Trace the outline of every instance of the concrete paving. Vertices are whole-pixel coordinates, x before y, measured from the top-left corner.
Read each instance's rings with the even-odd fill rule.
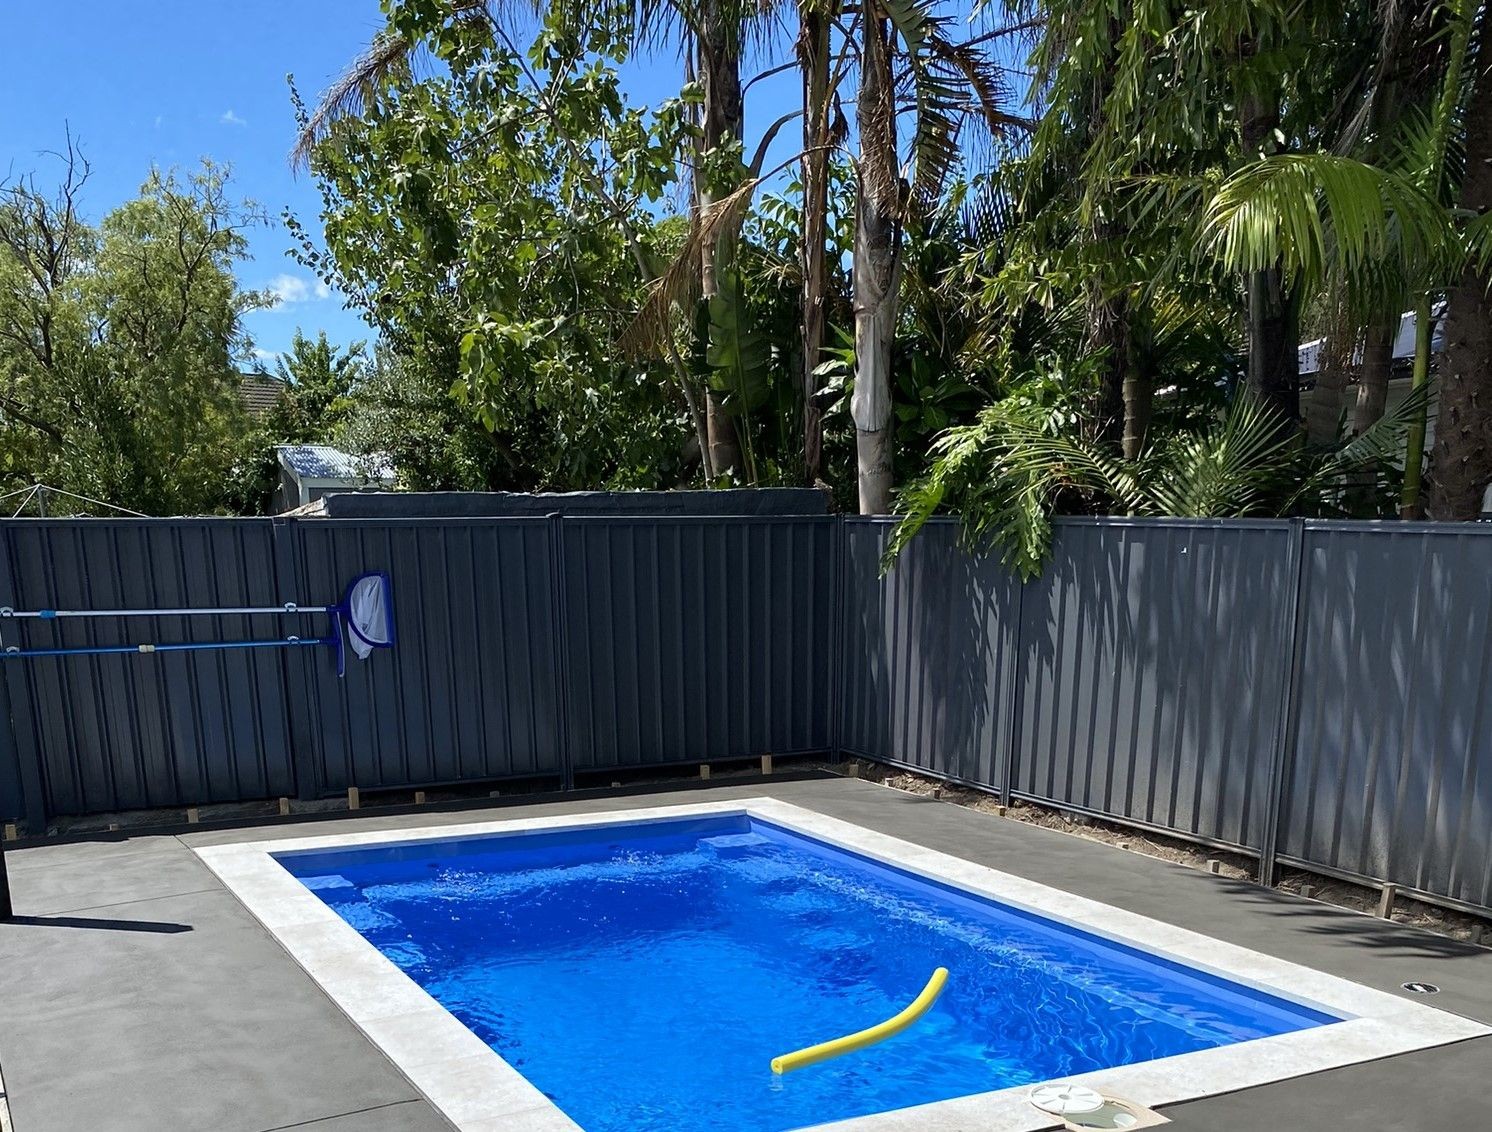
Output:
[[[335,821],[159,836],[132,836],[8,852],[19,922],[0,925],[0,1060],[17,1132],[130,1132],[311,1130],[315,1132],[419,1132],[450,1128],[195,858],[190,846],[323,833],[455,824],[516,815],[519,806],[505,801],[492,809],[367,815]],[[767,795],[1394,993],[1404,981],[1429,981],[1443,988],[1430,1004],[1492,1024],[1492,951],[1049,831],[848,779],[746,784],[520,805],[524,815],[598,811]],[[1286,1132],[1361,1126],[1406,1132],[1484,1126],[1485,1112],[1461,1099],[1492,1080],[1492,1037],[1171,1107],[1164,1111],[1186,1132]]]

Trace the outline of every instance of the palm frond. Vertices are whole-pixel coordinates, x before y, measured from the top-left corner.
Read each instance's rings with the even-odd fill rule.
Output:
[[[960,140],[967,121],[978,121],[995,138],[1016,129],[1029,130],[1035,123],[1006,109],[1014,99],[1006,74],[976,43],[955,41],[947,32],[948,18],[936,14],[937,0],[878,0],[903,47],[903,54],[908,66],[915,109],[912,140],[913,196],[926,207],[935,201],[967,148]]]
[[[765,178],[753,178],[734,192],[716,201],[695,215],[683,244],[676,256],[652,283],[638,313],[620,337],[618,347],[633,357],[658,352],[671,335],[676,310],[691,308],[701,294],[700,266],[704,248],[712,244],[724,231],[739,223],[755,192]]]
[[[344,118],[361,116],[380,90],[392,82],[405,80],[410,76],[415,45],[395,31],[385,29],[376,35],[366,50],[353,61],[321,96],[316,107],[302,123],[290,156],[291,166],[299,168],[306,166],[315,147],[327,134],[335,122]]]
[[[1427,385],[1412,391],[1403,401],[1345,444],[1326,447],[1312,462],[1285,506],[1294,511],[1310,501],[1324,498],[1343,490],[1349,477],[1367,471],[1390,466],[1403,457],[1406,434],[1421,412],[1429,412],[1433,401],[1432,387]]]
[[[1280,265],[1293,276],[1316,282],[1324,277],[1331,256],[1350,277],[1367,273],[1384,260],[1397,259],[1408,265],[1445,261],[1452,253],[1456,239],[1446,211],[1409,178],[1350,158],[1326,154],[1276,154],[1252,162],[1225,181],[1208,207],[1202,234],[1202,248],[1228,270],[1244,272],[1266,270]]]
[[[1161,462],[1164,469],[1148,491],[1148,514],[1190,517],[1241,517],[1255,512],[1276,487],[1283,468],[1289,465],[1299,442],[1275,407],[1251,396],[1239,397],[1218,426],[1192,433],[1182,433],[1169,444]]]

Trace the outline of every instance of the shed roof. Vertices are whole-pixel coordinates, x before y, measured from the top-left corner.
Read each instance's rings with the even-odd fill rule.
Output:
[[[394,478],[394,470],[380,456],[356,456],[331,446],[330,445],[280,445],[276,449],[281,464],[302,480],[335,480],[355,484],[370,482],[391,482]]]

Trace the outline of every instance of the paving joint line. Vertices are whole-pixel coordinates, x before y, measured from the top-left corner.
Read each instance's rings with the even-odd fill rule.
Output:
[[[424,1097],[416,1096],[410,1098],[343,1112],[338,1112],[291,1123],[272,1126],[261,1129],[258,1132],[284,1132],[291,1129],[309,1127],[321,1122],[343,1118],[401,1106],[423,1102]]]
[[[123,907],[130,905],[177,898],[187,896],[228,891],[220,885],[215,887],[172,893],[168,893],[105,904],[51,911],[25,913],[29,917],[38,919],[59,917]]]

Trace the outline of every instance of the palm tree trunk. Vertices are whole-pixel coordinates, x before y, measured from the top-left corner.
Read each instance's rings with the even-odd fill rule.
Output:
[[[1420,497],[1427,423],[1425,409],[1422,404],[1411,420],[1406,437],[1405,464],[1400,506],[1400,517],[1404,519],[1421,518]],[[1415,308],[1416,345],[1413,364],[1412,389],[1417,394],[1428,385],[1433,327],[1429,295],[1422,295]]]
[[[1128,432],[1125,391],[1129,375],[1128,310],[1127,296],[1123,293],[1107,296],[1102,293],[1101,285],[1095,281],[1090,286],[1087,307],[1086,345],[1090,355],[1101,356],[1096,412],[1096,440],[1107,449],[1119,451]],[[1096,241],[1105,238],[1095,230]]]
[[[697,44],[697,70],[703,93],[702,128],[698,151],[705,155],[729,142],[740,143],[744,135],[744,116],[740,69],[740,29],[717,2],[706,0],[700,11]],[[741,448],[735,422],[727,411],[718,392],[707,391],[706,418],[710,461],[716,475],[738,475],[742,469]],[[719,278],[732,264],[740,229],[735,225],[728,225],[703,249],[701,269],[702,292],[706,299],[718,293]],[[697,191],[700,208],[707,208],[718,195],[718,188],[696,165]]]
[[[1124,431],[1122,443],[1123,456],[1128,460],[1136,460],[1142,451],[1152,412],[1154,389],[1154,383],[1150,374],[1141,372],[1132,362],[1126,368],[1123,384],[1124,418]]]
[[[801,255],[802,285],[802,342],[803,472],[805,484],[811,485],[822,478],[823,413],[817,402],[818,380],[815,372],[820,360],[826,326],[826,254],[829,154],[830,23],[822,0],[801,0],[798,51],[803,78],[804,101],[803,144],[803,213]]]
[[[1352,433],[1360,435],[1382,418],[1386,408],[1388,388],[1392,370],[1393,349],[1398,319],[1390,317],[1372,322],[1365,330],[1364,342],[1359,384],[1352,422]]]
[[[1091,355],[1101,355],[1095,417],[1095,440],[1107,450],[1121,451],[1130,431],[1125,393],[1131,360],[1128,294],[1122,291],[1108,295],[1101,274],[1095,274],[1087,284],[1086,319],[1086,348]],[[1101,132],[1108,100],[1114,85],[1117,61],[1114,55],[1124,31],[1118,11],[1107,20],[1108,43],[1110,47],[1092,93],[1092,116],[1089,128],[1089,143]],[[1114,186],[1106,185],[1103,197],[1094,208],[1089,234],[1093,246],[1105,257],[1119,232],[1111,216],[1117,205]],[[1123,14],[1127,16],[1131,5],[1123,4]]]
[[[1427,508],[1431,518],[1461,520],[1475,518],[1480,510],[1482,496],[1492,478],[1492,300],[1489,296],[1492,274],[1470,266],[1448,293],[1444,352],[1439,383],[1439,405],[1431,463]],[[1481,69],[1466,115],[1466,170],[1461,191],[1460,207],[1475,216],[1492,210],[1492,75]]]
[[[1248,366],[1246,384],[1255,395],[1274,407],[1285,421],[1296,422],[1300,416],[1299,391],[1298,334],[1295,305],[1285,287],[1280,267],[1245,274]],[[1244,152],[1248,156],[1275,150],[1274,138],[1279,124],[1278,100],[1268,101],[1252,91],[1245,91],[1239,98],[1240,125]]]
[[[858,170],[857,219],[853,255],[855,339],[855,380],[850,410],[856,427],[859,509],[862,514],[889,513],[892,482],[891,413],[891,359],[896,314],[898,233],[896,217],[900,196],[893,83],[887,21],[869,8],[862,16],[861,80],[856,114],[862,149]]]

